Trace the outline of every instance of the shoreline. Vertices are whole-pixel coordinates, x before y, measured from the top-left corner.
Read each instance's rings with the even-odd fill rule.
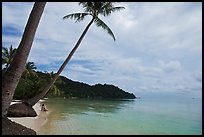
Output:
[[[20,124],[28,128],[30,128],[34,130],[37,134],[38,136],[38,132],[43,125],[47,122],[47,116],[49,115],[50,111],[41,111],[41,103],[45,101],[46,100],[40,100],[40,101],[36,103],[33,107],[34,110],[36,111],[37,115],[36,117],[15,117],[17,118],[12,117],[8,117],[9,120],[10,118],[10,120]],[[13,102],[10,104],[18,103],[18,101],[17,102]]]

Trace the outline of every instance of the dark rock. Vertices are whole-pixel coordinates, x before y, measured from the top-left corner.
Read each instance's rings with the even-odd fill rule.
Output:
[[[12,104],[9,108],[7,115],[7,117],[36,117],[37,115],[37,114],[34,109],[30,106],[23,103],[15,103],[17,104]]]
[[[2,135],[36,135],[36,132],[33,130],[17,123],[10,120],[6,117],[2,117]]]

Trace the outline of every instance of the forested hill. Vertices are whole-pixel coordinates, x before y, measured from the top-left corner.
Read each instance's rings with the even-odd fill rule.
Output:
[[[70,80],[63,76],[59,76],[61,77],[56,81],[55,85],[62,91],[63,91],[66,97],[70,97],[87,98],[112,98],[116,99],[117,98],[132,99],[136,98],[134,94],[131,94],[113,85],[103,84],[105,85],[99,84],[97,84],[92,86],[87,84],[74,81]]]
[[[60,76],[56,81],[54,85],[49,91],[47,95],[46,94],[47,97],[54,96],[60,96],[68,98],[87,98],[108,99],[133,99],[137,97],[134,94],[126,92],[123,90],[113,85],[103,84],[105,85],[99,84],[93,85],[89,85],[81,82],[73,81],[63,76]],[[21,78],[14,95],[14,99],[30,98],[34,96],[36,94],[38,94],[39,90],[42,86],[45,86],[46,82],[50,80],[53,75],[53,74],[37,71],[37,77],[35,77]]]

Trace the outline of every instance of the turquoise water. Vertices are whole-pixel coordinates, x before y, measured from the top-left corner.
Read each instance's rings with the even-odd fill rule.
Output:
[[[48,121],[41,129],[37,134],[46,135],[88,135],[147,135],[202,135],[202,101],[201,99],[182,96],[181,97],[161,96],[156,95],[155,97],[141,97],[141,99],[127,100],[98,100],[78,99],[74,99],[52,98],[47,99],[45,103],[51,112],[48,117]]]

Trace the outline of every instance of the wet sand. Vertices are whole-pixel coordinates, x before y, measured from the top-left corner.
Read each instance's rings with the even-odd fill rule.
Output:
[[[50,112],[48,111],[44,112],[46,111],[41,111],[41,103],[45,101],[43,100],[41,100],[33,106],[34,110],[36,111],[37,115],[36,117],[27,117],[13,118],[13,117],[8,119],[10,119],[10,120],[20,124],[28,128],[30,128],[37,132],[38,132],[41,126],[47,122],[47,117]],[[14,103],[13,101],[12,103]]]

